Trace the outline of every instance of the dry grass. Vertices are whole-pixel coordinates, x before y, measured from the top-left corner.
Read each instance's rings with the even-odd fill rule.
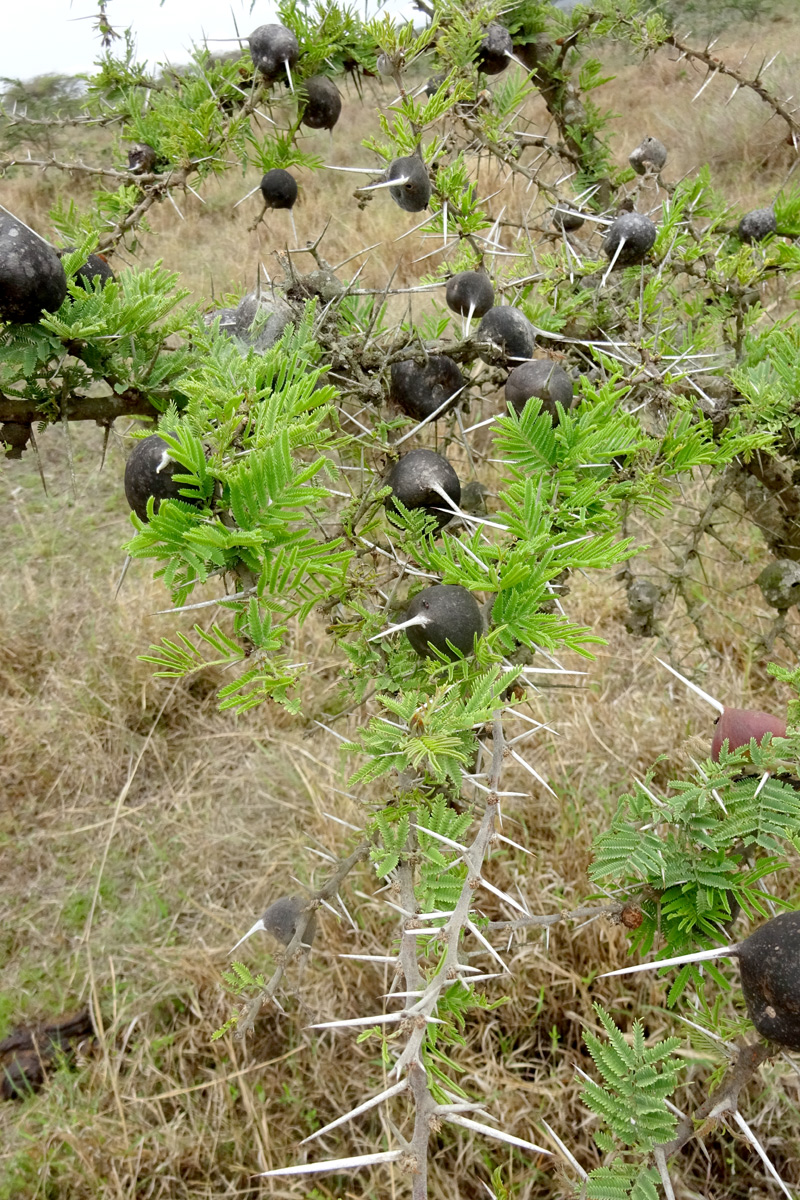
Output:
[[[0,1108],[0,1200],[220,1200],[224,1197],[407,1197],[409,1181],[391,1169],[313,1183],[254,1180],[255,1172],[298,1160],[297,1141],[386,1083],[375,1043],[307,1030],[309,1022],[372,1012],[391,981],[382,967],[340,959],[339,953],[385,953],[389,925],[366,872],[344,891],[356,928],[323,912],[316,946],[303,976],[293,967],[285,1014],[266,1013],[249,1045],[210,1038],[230,1010],[219,984],[228,948],[274,896],[324,878],[326,868],[307,846],[343,855],[353,843],[324,813],[360,824],[370,797],[346,798],[333,737],[270,706],[236,719],[216,712],[215,678],[157,681],[136,654],[189,619],[154,615],[167,597],[142,564],[133,568],[117,602],[113,596],[129,525],[121,488],[122,454],[114,441],[101,474],[99,430],[73,430],[77,497],[72,500],[62,431],[53,429],[41,441],[51,498],[43,497],[32,461],[5,464],[0,479],[5,520],[0,550],[4,616],[0,624],[1,940],[0,1030],[89,1002],[99,1031],[74,1071],[59,1069],[39,1096]],[[532,694],[529,712],[560,733],[526,743],[526,753],[558,792],[558,802],[541,787],[508,809],[509,833],[535,856],[497,853],[488,870],[497,885],[520,888],[534,911],[553,912],[585,898],[592,837],[605,826],[620,794],[662,754],[655,779],[660,788],[687,766],[690,751],[711,739],[709,714],[657,669],[651,642],[633,640],[623,629],[624,596],[613,579],[577,578],[565,603],[570,618],[590,625],[607,640],[580,686]],[[668,1030],[663,987],[653,978],[596,983],[593,975],[624,963],[626,942],[621,929],[599,922],[577,931],[558,926],[547,945],[537,932],[519,939],[507,956],[515,976],[509,1004],[471,1020],[456,1058],[465,1070],[459,1081],[515,1133],[540,1141],[539,1117],[550,1121],[588,1169],[597,1163],[574,1066],[585,1061],[580,1028],[593,1025],[592,1000],[601,999],[622,1023],[640,1014],[654,1036]],[[198,295],[244,288],[288,236],[283,214],[250,234],[256,200],[230,211],[252,182],[230,179],[207,191],[205,208],[188,196],[182,224],[165,205],[142,255],[163,257]],[[708,688],[728,702],[775,709],[787,699],[753,646],[769,619],[751,582],[767,557],[733,510],[723,537],[737,553],[711,546],[703,561],[709,630],[723,659]],[[671,178],[709,156],[738,204],[765,202],[787,169],[778,160],[745,179],[730,145],[705,127],[704,106],[686,107],[697,86],[660,55],[653,66],[621,68],[621,80],[607,89],[614,107],[639,84],[636,114],[620,121],[619,155],[648,131],[671,143]],[[400,281],[416,280],[417,237],[392,246],[398,220],[385,196],[360,213],[349,199],[352,178],[331,174],[322,190],[307,180],[296,216],[301,241],[334,215],[324,249],[333,263],[378,239],[364,278],[383,284],[403,248]],[[445,1130],[434,1153],[431,1195],[438,1200],[477,1200],[493,1164],[503,1164],[520,1200],[566,1195],[571,1185],[552,1167]],[[751,1153],[724,1131],[707,1136],[708,1164],[698,1149],[685,1151],[676,1174],[679,1198],[772,1196]],[[785,1179],[800,1184],[800,1079],[781,1061],[767,1069],[774,1086],[747,1096],[745,1109]],[[374,1112],[328,1137],[309,1157],[366,1152],[393,1136]],[[334,696],[338,669],[319,628],[302,634],[317,666],[308,684],[307,711],[318,714]],[[57,182],[10,182],[6,203],[42,228]],[[727,136],[755,162],[755,131],[764,114],[737,96]],[[320,153],[336,162],[363,162],[354,137],[373,128],[370,108],[353,116],[349,149],[318,134]],[[678,605],[664,620],[679,656],[702,661],[693,632]],[[655,530],[642,569],[655,575],[671,561],[660,536],[677,539],[676,524]],[[686,1106],[696,1104],[708,1065],[687,1050]],[[270,960],[267,939],[251,941],[242,956],[257,970]],[[777,36],[788,45],[795,23],[761,31],[766,53]],[[515,766],[505,776],[509,789],[529,792],[530,777]],[[705,484],[698,478],[686,500],[701,503]],[[794,655],[779,642],[773,657]]]

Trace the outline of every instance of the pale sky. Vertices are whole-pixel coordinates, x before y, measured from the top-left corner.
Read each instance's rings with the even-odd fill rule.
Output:
[[[76,74],[91,71],[94,59],[100,52],[100,44],[92,28],[92,20],[80,18],[95,17],[98,8],[93,0],[8,0],[4,5],[0,43],[0,76],[25,79],[48,73]],[[211,38],[230,38],[235,36],[234,15],[241,35],[245,36],[257,26],[275,20],[275,8],[266,0],[208,0],[156,0],[110,0],[107,11],[112,26],[121,31],[128,25],[134,30],[139,60],[187,62],[191,42],[202,42],[204,33],[212,49]],[[413,12],[410,0],[394,0],[390,7],[393,12]],[[221,42],[215,45],[221,50],[233,47]]]

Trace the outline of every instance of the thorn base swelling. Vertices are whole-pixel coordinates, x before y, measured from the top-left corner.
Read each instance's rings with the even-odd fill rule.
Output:
[[[10,214],[0,210],[0,319],[14,323],[32,323],[38,321],[46,310],[52,312],[59,308],[67,293],[66,275],[57,251],[37,236]]]
[[[455,505],[459,505],[461,498],[461,485],[455,470],[444,457],[429,449],[421,448],[404,455],[394,464],[384,482],[393,490],[385,502],[387,509],[394,509],[393,499],[397,498],[407,509],[426,509],[435,519],[440,530],[452,517],[441,510],[446,504],[437,489],[443,489]]]
[[[472,653],[475,638],[481,636],[483,629],[483,620],[480,608],[472,593],[460,586],[439,584],[428,588],[418,594],[412,601],[405,615],[405,621],[420,617],[425,618],[425,624],[409,627],[406,632],[409,642],[420,656],[431,656],[436,650],[450,659],[456,657],[448,642],[464,655]]]

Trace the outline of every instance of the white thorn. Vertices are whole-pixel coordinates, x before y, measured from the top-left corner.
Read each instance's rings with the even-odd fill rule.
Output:
[[[725,947],[699,951],[694,953],[632,966],[620,969],[597,976],[601,978],[625,975],[677,965],[710,960],[722,957],[736,957],[739,949],[739,943],[735,943]]]
[[[473,934],[484,946],[491,956],[496,959],[503,969],[504,973],[512,974],[498,953],[472,921],[467,921],[466,926]]]
[[[481,884],[494,894],[520,912],[525,916],[531,915],[524,907],[515,900],[481,876],[480,880]]]
[[[793,1200],[793,1196],[779,1175],[758,1139],[747,1122],[738,1110],[734,1110],[733,1115],[734,1119],[758,1154],[769,1173],[773,1177],[789,1200]]]
[[[422,825],[417,822],[415,827],[419,830],[427,835],[432,837],[436,840],[444,843],[464,854],[468,853],[467,848],[456,841],[445,836]]]
[[[340,166],[332,164],[323,164],[324,168],[334,170],[345,172],[367,174],[374,175],[379,173],[380,167],[362,168],[347,166]]]
[[[583,1180],[588,1179],[588,1174],[575,1158],[569,1149],[546,1121],[542,1119],[542,1124],[545,1128],[565,1157]]]
[[[339,954],[338,957],[348,959],[371,962],[371,961],[389,963],[394,963],[398,961],[397,956],[379,955],[343,954]]]
[[[309,1163],[287,1168],[281,1168],[261,1173],[261,1177],[318,1173],[329,1171],[337,1171],[386,1162],[395,1161],[404,1154],[405,1150],[393,1150],[372,1154],[313,1163]]]
[[[552,1152],[533,1143],[506,1133],[501,1130],[494,1128],[453,1113],[445,1114],[444,1119],[450,1122],[483,1134],[488,1137],[502,1141],[512,1145],[531,1150],[536,1153],[543,1154],[549,1157],[553,1157]]]
[[[233,954],[238,947],[252,936],[255,932],[265,930],[264,920],[260,918],[235,945],[229,953],[229,955]]]
[[[387,1024],[399,1021],[403,1018],[404,1014],[400,1013],[386,1013],[364,1018],[353,1018],[336,1021],[312,1024],[308,1028],[323,1029],[331,1029],[347,1027],[355,1027],[364,1025]]]
[[[511,754],[527,771],[543,785],[550,794],[557,798],[557,794],[536,770],[514,750],[512,748]]]
[[[704,691],[697,685],[689,680],[674,668],[662,660],[656,657],[656,661],[670,672],[690,689],[712,706],[722,715],[725,710],[723,704]]]
[[[370,642],[375,641],[412,626],[424,626],[430,624],[430,619],[422,613],[408,620],[394,625],[368,639]]]
[[[234,210],[242,203],[260,189],[260,183],[233,205]]]
[[[393,445],[398,446],[414,435],[432,420],[433,420],[458,396],[467,388],[468,384],[465,384],[449,396],[430,414],[409,431],[396,441]]]
[[[368,1100],[347,1113],[314,1132],[298,1144],[303,1145],[376,1106],[382,1101],[400,1093],[408,1088],[407,1080],[403,1080]]]
[[[622,237],[620,240],[608,267],[603,276],[599,285],[600,289],[604,288],[608,278],[615,265],[618,258],[619,257],[626,242],[626,238]]]
[[[411,177],[399,177],[399,178],[364,186],[361,190],[366,191],[376,190],[389,187],[394,187],[403,185],[411,181]]]

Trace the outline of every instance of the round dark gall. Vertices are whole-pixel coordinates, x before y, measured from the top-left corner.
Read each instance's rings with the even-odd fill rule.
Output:
[[[150,173],[154,168],[157,156],[154,148],[147,143],[136,143],[128,150],[128,169],[132,172],[140,174]]]
[[[281,168],[273,168],[264,174],[261,181],[260,188],[266,207],[273,209],[292,209],[297,199],[298,193],[297,182],[289,172]]]
[[[641,175],[660,172],[666,164],[667,158],[667,149],[661,141],[651,136],[646,136],[640,144],[629,156],[629,163],[637,174]]]
[[[264,929],[284,945],[288,945],[293,939],[299,917],[308,904],[307,898],[300,896],[281,897],[271,904],[265,911],[261,919]],[[317,923],[315,914],[312,914],[306,926],[302,941],[303,946],[311,946],[315,936]]]
[[[249,46],[255,68],[262,74],[268,83],[272,83],[286,73],[286,62],[291,70],[299,60],[299,44],[293,32],[280,24],[267,24],[258,27],[249,37]]]
[[[423,616],[426,622],[408,627],[405,632],[412,647],[421,657],[435,657],[435,650],[454,660],[458,657],[448,645],[448,641],[465,657],[473,651],[475,638],[483,634],[483,620],[480,608],[472,593],[460,586],[439,584],[425,589],[414,598],[406,612],[404,621]]]
[[[552,211],[551,221],[554,227],[569,232],[577,231],[584,225],[585,219],[579,212],[565,205],[559,205]]]
[[[760,241],[772,234],[777,233],[777,222],[774,210],[770,207],[753,210],[742,217],[738,227],[738,236],[743,242],[752,243]]]
[[[450,401],[436,416],[442,416],[454,406],[458,398],[457,394],[466,384],[456,363],[446,355],[431,355],[425,364],[409,360],[393,364],[390,370],[390,398],[408,415],[418,421],[428,418],[450,399]]]
[[[92,253],[87,257],[86,262],[75,271],[74,278],[74,284],[91,291],[93,281],[97,279],[103,285],[109,281],[113,281],[116,277],[106,257],[102,254]],[[59,258],[74,252],[75,247],[69,247],[58,250]]]
[[[186,486],[175,481],[174,476],[186,474],[186,468],[169,457],[169,446],[159,435],[154,434],[136,443],[126,463],[124,477],[125,495],[130,507],[142,521],[148,521],[147,504],[150,497],[154,497],[154,511],[158,511],[161,501],[165,499],[183,500],[186,504],[194,502],[180,493]]]
[[[757,577],[757,582],[767,603],[781,612],[785,612],[791,607],[800,603],[800,563],[790,559],[775,559]]]
[[[494,303],[494,289],[488,275],[482,271],[465,271],[452,276],[447,282],[445,295],[447,306],[454,312],[465,317],[472,315],[481,318],[491,309]]]
[[[385,480],[385,484],[392,488],[392,495],[386,498],[385,504],[388,511],[396,510],[393,501],[395,497],[408,509],[423,509],[436,518],[439,530],[450,520],[452,513],[448,513],[446,500],[435,490],[437,486],[446,492],[457,507],[461,502],[461,487],[459,479],[451,464],[442,456],[429,449],[421,448],[405,454],[394,464]]]
[[[303,94],[301,101],[301,122],[309,128],[331,130],[337,123],[341,114],[342,102],[339,91],[330,79],[325,76],[313,76],[302,83]]]
[[[512,38],[507,29],[498,23],[493,23],[488,26],[485,35],[479,46],[476,58],[478,69],[489,75],[495,75],[501,73],[508,66],[513,48]]]
[[[574,387],[571,379],[560,365],[547,359],[541,359],[523,363],[511,372],[505,384],[505,398],[514,408],[517,413],[521,414],[528,400],[533,397],[538,397],[542,403],[542,410],[550,415],[556,424],[558,420],[558,403],[566,410],[572,407],[574,399]]]
[[[749,1016],[761,1036],[790,1050],[800,1050],[800,911],[782,913],[768,921],[743,942],[738,949],[742,988]]]
[[[612,223],[607,232],[603,246],[603,251],[610,260],[615,258],[615,266],[622,267],[642,263],[655,242],[657,233],[656,227],[649,217],[643,214],[632,212],[622,214]]]
[[[393,160],[387,172],[387,181],[398,180],[397,186],[388,188],[392,200],[402,209],[409,212],[422,212],[428,205],[432,191],[429,175],[424,163],[416,154]]]
[[[501,305],[491,308],[483,317],[476,333],[476,339],[493,342],[502,349],[510,365],[530,359],[535,349],[535,335],[532,325],[519,309]]]
[[[10,214],[0,210],[0,319],[14,323],[36,323],[45,311],[54,312],[59,308],[67,293],[66,275],[57,251]]]

